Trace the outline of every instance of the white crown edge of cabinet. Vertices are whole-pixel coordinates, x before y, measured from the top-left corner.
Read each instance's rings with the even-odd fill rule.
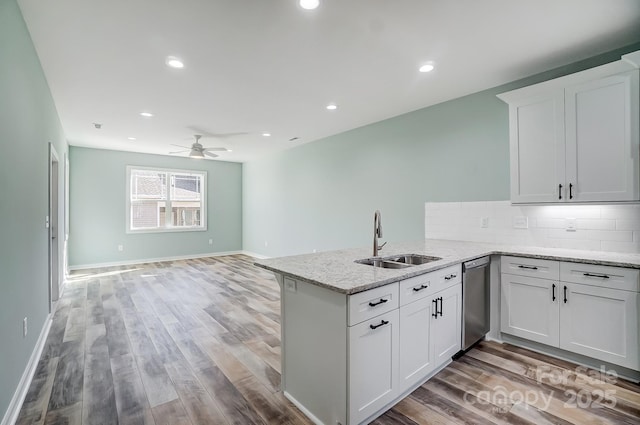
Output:
[[[538,83],[495,95],[500,99],[506,103],[511,103],[525,97],[535,96],[550,91],[548,90],[562,89],[571,85],[583,83],[591,80],[608,76],[640,68],[640,51],[636,51],[622,56],[620,60],[609,63],[582,71]]]

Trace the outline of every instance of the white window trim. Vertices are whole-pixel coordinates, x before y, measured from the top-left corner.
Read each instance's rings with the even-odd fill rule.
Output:
[[[192,232],[200,232],[207,231],[208,224],[207,221],[207,205],[208,201],[207,184],[207,171],[195,170],[174,169],[159,167],[152,167],[128,165],[126,168],[126,190],[125,194],[126,202],[126,219],[125,228],[126,234],[157,233]],[[202,185],[201,218],[202,225],[197,227],[170,227],[146,229],[131,229],[131,170],[147,170],[170,173],[198,175],[202,175]],[[167,192],[168,202],[170,202],[170,189],[168,188]]]

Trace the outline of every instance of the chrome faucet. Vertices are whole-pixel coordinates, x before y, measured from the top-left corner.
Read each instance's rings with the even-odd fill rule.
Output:
[[[376,257],[378,256],[378,253],[387,242],[385,242],[381,245],[378,245],[378,238],[382,238],[382,233],[381,214],[379,210],[376,210],[374,214],[374,227],[373,250],[373,256]]]

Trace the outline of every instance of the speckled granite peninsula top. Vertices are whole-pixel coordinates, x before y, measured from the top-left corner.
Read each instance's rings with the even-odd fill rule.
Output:
[[[388,243],[379,254],[383,257],[406,254],[415,254],[438,257],[442,259],[423,265],[417,265],[402,269],[385,269],[357,263],[353,261],[372,257],[370,248],[362,248],[339,250],[293,256],[256,260],[255,264],[259,267],[297,279],[301,279],[341,293],[352,294],[425,273],[487,255],[509,255],[563,261],[615,266],[640,269],[640,254],[606,252],[492,244],[459,241],[427,240],[404,243]]]

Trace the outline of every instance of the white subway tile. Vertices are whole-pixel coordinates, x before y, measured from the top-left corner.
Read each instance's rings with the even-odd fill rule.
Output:
[[[589,233],[585,230],[567,231],[563,229],[547,229],[547,237],[555,239],[584,239],[582,240],[590,239],[594,239],[588,237]]]
[[[574,239],[576,240],[562,239],[550,239],[545,246],[555,248],[575,249],[590,250],[601,250],[601,243],[598,241]]]
[[[562,218],[556,218],[538,217],[536,219],[537,223],[537,227],[541,228],[558,229],[564,229],[566,226],[566,219]]]
[[[602,230],[616,230],[616,221],[612,219],[576,219],[576,227],[579,229]]]
[[[595,230],[584,230],[583,232],[587,235],[587,239],[605,241],[616,241],[631,242],[633,239],[633,232],[629,231],[617,231]]]
[[[602,218],[632,220],[638,219],[640,216],[640,205],[602,205],[601,208],[601,214]]]
[[[608,241],[602,241],[602,250],[607,251],[615,252],[634,253],[640,253],[640,242],[630,242]]]
[[[640,217],[639,217],[635,219],[619,219],[615,220],[616,226],[616,230],[640,230]]]

